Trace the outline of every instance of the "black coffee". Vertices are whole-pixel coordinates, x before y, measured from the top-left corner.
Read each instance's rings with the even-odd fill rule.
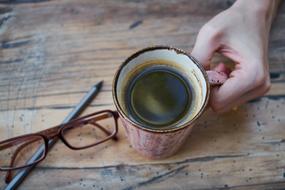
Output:
[[[177,71],[166,66],[154,66],[145,69],[137,75],[133,77],[132,81],[128,86],[126,96],[126,100],[128,112],[133,119],[145,126],[160,127],[169,126],[176,123],[183,118],[188,111],[191,105],[192,99],[192,92],[191,88],[184,78]]]

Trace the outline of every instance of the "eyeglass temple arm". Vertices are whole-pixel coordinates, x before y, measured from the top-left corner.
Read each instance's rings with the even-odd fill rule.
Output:
[[[102,130],[105,134],[109,136],[109,135],[113,134],[111,133],[106,129],[94,121],[92,121],[91,124],[95,125],[97,127]],[[113,140],[118,141],[118,137],[116,136],[117,132],[116,132],[114,136],[112,138]]]
[[[95,121],[97,121],[108,118],[109,116],[110,118],[109,114],[105,113],[107,114],[104,114],[95,118],[93,121],[92,119],[90,123],[96,126],[102,130],[103,131],[104,131],[106,135],[111,135],[111,133],[106,129],[100,125]],[[116,123],[119,116],[117,112],[118,111],[111,111]],[[117,124],[116,125],[115,134],[112,138],[113,140],[117,141],[118,139],[117,135],[116,137],[117,133]]]
[[[61,125],[59,125],[39,132],[37,133],[45,136],[49,139],[53,138],[58,135],[60,128],[64,127]],[[106,133],[107,135],[111,135],[111,133],[106,129],[97,123],[96,121],[100,121],[100,120],[109,118],[111,116],[107,113],[103,114],[99,116],[96,116],[96,118],[88,122],[96,126]],[[71,123],[65,125],[71,125],[71,128],[77,127],[81,122],[80,123],[80,119],[76,119]],[[112,111],[113,115],[115,120],[119,119],[117,118],[119,117],[117,112],[116,111]],[[114,140],[118,140],[118,139],[115,135],[113,138]],[[84,121],[83,122],[84,124]]]

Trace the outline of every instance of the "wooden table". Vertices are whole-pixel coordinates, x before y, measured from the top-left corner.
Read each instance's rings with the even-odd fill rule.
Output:
[[[170,45],[190,51],[200,27],[213,16],[231,5],[233,1],[216,0],[212,1],[184,0],[165,1],[161,0],[150,1],[124,0],[117,1],[73,0],[1,0],[0,5],[0,121],[0,140],[19,135],[41,130],[60,123],[94,83],[104,79],[104,88],[85,113],[89,113],[106,108],[114,109],[111,93],[112,78],[117,68],[127,56],[144,47],[160,44]],[[39,165],[24,182],[19,189],[129,189],[285,189],[285,53],[285,8],[284,3],[272,29],[270,41],[270,70],[272,87],[268,94],[237,109],[222,115],[216,115],[210,111],[206,112],[195,127],[184,147],[172,158],[161,160],[147,160],[136,153],[129,145],[125,137],[123,129],[120,125],[118,143],[112,142],[84,151],[71,151],[60,142],[52,149],[46,160]],[[0,173],[0,189],[4,187],[4,173]]]

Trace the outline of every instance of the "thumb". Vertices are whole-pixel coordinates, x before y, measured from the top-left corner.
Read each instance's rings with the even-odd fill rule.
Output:
[[[214,31],[209,29],[210,28],[206,25],[202,27],[197,36],[196,41],[191,54],[194,58],[196,58],[198,62],[204,66],[204,68],[206,68],[210,66],[210,61],[214,53],[219,47],[219,41]]]

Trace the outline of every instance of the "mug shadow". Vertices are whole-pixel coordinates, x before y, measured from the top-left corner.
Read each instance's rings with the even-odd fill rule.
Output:
[[[175,156],[180,157],[194,157],[192,156],[198,157],[212,155],[219,155],[240,153],[242,150],[242,145],[246,140],[251,130],[249,126],[251,112],[249,107],[243,106],[238,110],[229,112],[225,114],[218,115],[210,110],[207,110],[197,122],[194,126],[192,131],[184,144],[180,149]]]

